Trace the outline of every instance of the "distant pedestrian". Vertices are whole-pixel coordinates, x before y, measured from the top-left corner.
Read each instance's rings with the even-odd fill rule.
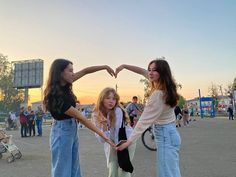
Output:
[[[29,136],[35,136],[35,114],[33,110],[31,110],[30,114],[28,116],[28,127],[29,129],[28,128],[29,132]],[[33,135],[32,133],[33,131]]]
[[[184,126],[187,126],[189,123],[189,112],[187,104],[186,103],[182,109],[183,121]]]
[[[230,104],[227,110],[229,118],[229,120],[234,120],[234,118],[233,109],[231,105]]]
[[[130,122],[132,127],[134,127],[137,121],[137,117],[140,115],[141,115],[142,112],[138,105],[138,98],[137,96],[133,96],[132,101],[132,102],[127,105],[126,109],[129,116]]]
[[[176,127],[181,127],[181,126],[182,112],[179,106],[177,104],[174,110],[176,119]]]
[[[42,136],[42,126],[44,114],[44,112],[41,106],[38,106],[38,109],[35,114],[36,120],[37,131],[38,135],[36,136]]]
[[[27,118],[24,113],[25,112],[24,107],[21,107],[20,112],[20,116],[19,114],[20,119],[19,117],[21,128],[21,137],[27,137]]]

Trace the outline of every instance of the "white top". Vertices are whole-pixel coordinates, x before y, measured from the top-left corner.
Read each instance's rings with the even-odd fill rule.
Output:
[[[175,119],[174,108],[170,107],[169,105],[165,104],[165,100],[163,98],[164,93],[160,90],[157,90],[153,92],[149,98],[143,112],[136,125],[132,134],[130,135],[129,140],[133,142],[133,141],[137,140],[137,139],[149,126],[153,124],[157,124],[162,125],[170,123],[175,121]]]
[[[119,128],[121,127],[123,118],[123,113],[121,109],[122,108],[116,107],[115,112],[116,118],[115,127],[111,127],[110,130],[106,131],[104,131],[101,129],[106,135],[108,137],[116,144],[118,143],[118,138]],[[111,148],[109,144],[105,142],[103,138],[102,138],[98,135],[95,132],[95,135],[99,141],[99,142],[104,143],[104,150],[106,157],[107,161],[107,165],[110,161],[110,148]],[[126,135],[128,139],[134,129],[131,126],[127,125],[126,125]],[[92,116],[93,121],[98,128],[100,126],[96,125],[96,118],[97,114],[95,113],[93,113]],[[108,122],[109,126],[110,124],[109,114],[107,116]]]

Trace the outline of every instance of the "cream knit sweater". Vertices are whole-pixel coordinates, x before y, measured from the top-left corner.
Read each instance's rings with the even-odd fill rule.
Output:
[[[129,140],[133,142],[133,141],[137,140],[137,139],[150,125],[155,124],[162,125],[170,123],[175,121],[175,119],[174,108],[172,108],[168,105],[166,105],[163,98],[164,94],[163,91],[159,90],[155,90],[151,95],[148,100],[143,112],[136,125],[133,132],[132,133],[129,138]]]

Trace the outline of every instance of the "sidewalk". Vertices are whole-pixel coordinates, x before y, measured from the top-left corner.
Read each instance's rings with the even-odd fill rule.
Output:
[[[188,126],[179,128],[182,139],[182,146],[180,154],[180,162],[182,177],[236,177],[235,169],[236,165],[236,121],[234,120],[229,121],[227,118],[213,118],[199,119],[198,117],[197,121],[193,122]],[[49,140],[50,125],[44,128],[43,137],[37,137],[21,138],[18,131],[10,131],[6,132],[13,135],[15,144],[19,147],[23,155],[22,159],[16,160],[15,162],[8,164],[5,160],[7,154],[3,154],[3,159],[0,159],[0,177],[50,177],[50,163]],[[83,177],[107,177],[107,172],[106,163],[102,144],[98,143],[93,133],[86,129],[82,129],[79,131],[80,135],[80,158]],[[134,160],[135,171],[134,169],[133,177],[156,177],[155,159],[156,153],[148,150],[144,148],[139,138]]]

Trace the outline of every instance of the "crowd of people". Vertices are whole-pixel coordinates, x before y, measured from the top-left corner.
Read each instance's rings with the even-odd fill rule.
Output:
[[[184,126],[188,126],[191,121],[196,121],[196,119],[194,115],[192,110],[190,109],[189,108],[187,104],[185,104],[182,109],[181,109],[179,105],[176,105],[175,109],[174,110],[176,118],[176,127],[181,127],[182,125]]]
[[[44,112],[41,106],[38,106],[38,108],[36,111],[32,110],[31,106],[27,106],[29,107],[26,109],[23,107],[20,108],[19,123],[20,121],[21,129],[20,131],[22,139],[24,137],[36,136],[36,127],[37,129],[37,136],[41,137],[43,132],[42,131],[42,126],[43,122]]]

